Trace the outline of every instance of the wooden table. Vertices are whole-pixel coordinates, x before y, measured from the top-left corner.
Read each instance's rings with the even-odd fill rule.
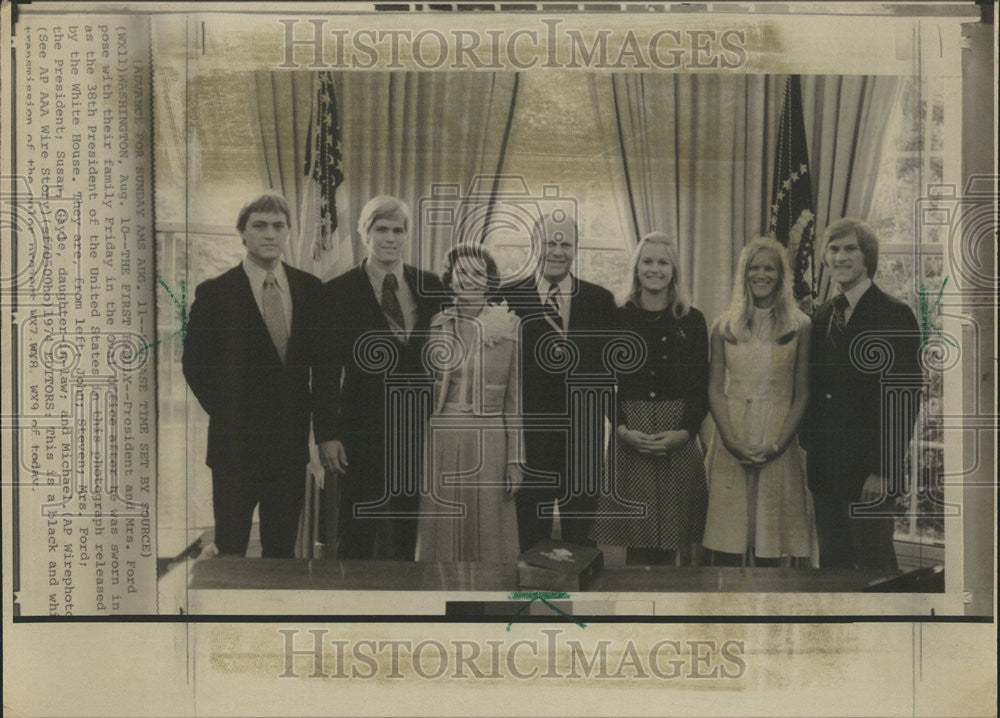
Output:
[[[517,567],[513,565],[474,563],[445,563],[382,561],[348,561],[216,557],[194,562],[188,587],[192,590],[266,589],[309,590],[434,591],[456,592],[473,591],[518,591]],[[775,592],[860,592],[882,576],[878,572],[857,570],[828,570],[777,568],[628,566],[602,569],[588,587],[586,592],[684,592],[691,593],[736,592],[758,593]]]

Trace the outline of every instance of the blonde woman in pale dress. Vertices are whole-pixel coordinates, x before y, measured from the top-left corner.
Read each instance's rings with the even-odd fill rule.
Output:
[[[712,327],[708,403],[718,431],[708,458],[709,502],[703,546],[718,553],[712,558],[716,564],[739,563],[748,558],[753,565],[778,565],[782,557],[809,557],[811,550],[813,527],[796,435],[807,405],[808,356],[810,321],[797,307],[792,296],[789,264],[784,247],[771,238],[757,238],[746,244],[740,256],[730,309]]]
[[[421,493],[416,550],[417,561],[515,563],[520,551],[514,497],[522,482],[523,438],[519,415],[518,318],[505,304],[488,299],[500,282],[496,263],[485,248],[477,244],[459,244],[449,252],[442,283],[453,295],[453,305],[431,318],[431,331],[424,357],[434,378],[434,412],[430,421],[425,459],[428,464]]]

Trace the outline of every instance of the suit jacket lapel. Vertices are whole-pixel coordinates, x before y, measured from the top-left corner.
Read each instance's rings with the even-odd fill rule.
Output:
[[[268,337],[267,328],[260,311],[253,293],[249,278],[241,266],[237,270],[238,304],[239,315],[246,317],[249,321],[248,323],[263,331]]]
[[[814,324],[813,334],[816,339],[822,337],[823,342],[827,345],[831,344],[830,337],[832,314],[832,301],[827,301],[819,307],[813,320]]]
[[[574,324],[579,322],[574,322],[580,315],[579,309],[581,308],[580,296],[581,288],[579,280],[575,275],[571,275],[571,283],[570,296],[566,299],[569,303],[569,320],[566,324],[566,330],[567,332],[575,328]]]
[[[288,265],[283,263],[288,284],[289,296],[291,300],[292,317],[289,340],[289,359],[294,356],[298,356],[300,343],[309,339],[303,335],[302,321],[306,318],[306,298],[303,293],[303,288],[299,276]]]
[[[428,313],[428,304],[423,300],[424,293],[419,285],[420,279],[419,273],[416,267],[404,263],[403,268],[404,279],[414,300],[417,310],[417,316],[413,330],[418,330],[427,326],[431,317]]]
[[[355,287],[352,294],[358,297],[361,305],[367,312],[366,319],[357,325],[380,330],[390,331],[389,325],[375,294],[375,290],[367,273],[363,260],[360,264],[356,265],[352,271],[354,275],[353,280]]]
[[[873,283],[867,291],[860,298],[851,315],[846,327],[845,336],[851,338],[873,325],[872,316],[877,313],[881,293],[878,287]]]
[[[266,347],[272,354],[273,359],[280,360],[277,350],[274,346],[265,322],[258,306],[251,287],[249,277],[240,265],[235,271],[237,286],[238,315],[247,318],[247,329],[254,329],[258,343]]]

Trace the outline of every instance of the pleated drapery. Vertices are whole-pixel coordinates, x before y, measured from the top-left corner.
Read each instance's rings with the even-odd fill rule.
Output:
[[[326,280],[348,269],[364,256],[363,240],[356,228],[360,208],[373,196],[389,193],[408,202],[414,215],[408,261],[426,269],[438,270],[453,238],[449,228],[424,222],[419,214],[443,191],[457,200],[466,197],[474,178],[499,174],[516,97],[517,75],[510,73],[478,73],[336,72],[332,74],[340,117],[344,180],[337,192],[337,225],[333,250],[312,258],[316,229],[312,196],[315,184],[304,175],[303,162],[314,93],[315,73],[257,73],[253,75],[254,100],[259,103],[256,126],[260,132],[262,176],[269,186],[285,195],[297,215],[288,253],[289,262]],[[451,194],[449,186],[458,187],[457,194]]]
[[[888,120],[899,97],[901,78],[893,76],[804,76],[802,80],[803,108],[815,201],[817,237],[821,237],[826,225],[846,215],[867,220],[875,192]],[[822,268],[821,257],[817,256],[818,302],[826,301],[831,295],[829,276]]]
[[[612,102],[618,126],[603,126],[605,144],[621,157],[622,179],[615,183],[632,225],[623,229],[636,241],[648,231],[661,230],[678,239],[682,273],[692,292],[693,303],[712,321],[728,306],[736,260],[746,240],[766,231],[774,156],[784,83],[784,76],[660,75],[635,73],[593,77],[593,96],[597,102]],[[830,222],[846,215],[867,219],[877,178],[886,124],[898,94],[899,78],[864,76],[806,76],[802,78],[803,103],[818,236]],[[820,300],[826,297],[828,281],[822,281]]]
[[[780,109],[782,81],[772,76],[617,74],[595,77],[595,83],[610,83],[610,95],[618,122],[616,138],[606,138],[606,143],[616,142],[620,148],[632,227],[627,228],[635,242],[649,231],[663,231],[677,239],[680,252],[682,276],[692,292],[693,303],[711,320],[728,306],[731,279],[739,252],[747,238],[760,233],[766,224],[770,175]]]
[[[316,183],[305,174],[305,155],[319,74],[300,72],[254,72],[249,79],[251,104],[255,107],[252,124],[260,150],[260,172],[265,185],[285,196],[292,209],[292,229],[284,260],[325,280],[344,272],[365,256],[365,246],[356,226],[362,206],[375,195],[390,194],[405,200],[411,207],[409,261],[422,268],[437,272],[456,237],[453,225],[425,221],[431,205],[457,207],[475,184],[481,193],[471,201],[488,206],[494,179],[500,173],[516,97],[517,75],[509,73],[331,73],[340,117],[343,182],[336,193],[337,223],[330,249],[314,253],[318,228]],[[295,555],[313,557],[318,521],[316,484],[323,472],[314,451],[306,476],[306,498]],[[476,184],[477,176],[490,179]],[[477,241],[477,235],[460,238]]]

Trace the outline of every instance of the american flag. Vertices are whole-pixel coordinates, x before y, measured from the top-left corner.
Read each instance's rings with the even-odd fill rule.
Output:
[[[803,115],[800,79],[796,74],[786,79],[772,185],[769,227],[769,233],[788,248],[793,264],[793,294],[799,302],[817,297],[814,255],[815,235],[815,222],[806,138]]]
[[[306,144],[305,175],[316,182],[316,197],[318,230],[313,249],[313,259],[318,261],[322,251],[332,249],[332,233],[337,229],[337,216],[334,192],[343,181],[341,141],[341,129],[332,76],[328,70],[320,76]]]

